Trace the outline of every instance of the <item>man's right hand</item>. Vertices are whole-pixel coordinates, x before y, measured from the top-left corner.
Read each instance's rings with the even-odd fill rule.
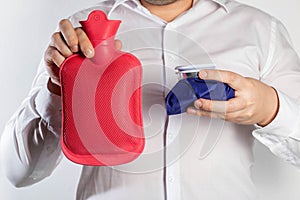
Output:
[[[60,32],[56,32],[52,35],[50,44],[46,51],[44,56],[44,60],[46,64],[46,67],[50,77],[48,83],[48,87],[49,91],[55,94],[60,95],[60,84],[59,69],[64,60],[74,54],[80,51],[88,58],[92,58],[94,55],[94,49],[91,42],[82,28],[74,28],[71,22],[67,19],[64,19],[59,22],[59,28]],[[121,49],[121,42],[117,40],[115,43],[115,49]]]

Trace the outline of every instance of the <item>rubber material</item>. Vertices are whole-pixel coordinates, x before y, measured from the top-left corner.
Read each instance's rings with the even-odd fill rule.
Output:
[[[62,99],[62,104],[63,108],[62,113],[63,118],[61,143],[62,149],[67,158],[76,163],[84,165],[101,166],[108,166],[124,164],[134,160],[142,153],[145,143],[142,116],[142,93],[141,89],[142,73],[142,69],[141,64],[137,58],[131,54],[115,50],[114,45],[114,37],[119,27],[120,21],[116,20],[108,20],[105,14],[101,11],[97,10],[90,13],[87,21],[81,22],[82,27],[87,34],[95,49],[95,56],[90,59],[85,58],[82,54],[76,54],[65,60],[61,67],[60,72]]]

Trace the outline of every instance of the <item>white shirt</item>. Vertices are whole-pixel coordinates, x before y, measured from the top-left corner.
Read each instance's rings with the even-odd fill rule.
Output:
[[[97,9],[105,11],[110,19],[123,19],[117,36],[123,43],[123,51],[131,52],[139,58],[143,66],[143,119],[145,127],[146,144],[144,152],[137,160],[124,165],[113,167],[92,167],[84,166],[77,192],[77,199],[129,199],[182,200],[207,199],[211,200],[230,199],[242,200],[247,199],[255,199],[257,195],[251,177],[251,167],[253,163],[252,149],[254,137],[269,148],[275,155],[295,165],[300,166],[300,102],[300,61],[293,48],[287,32],[279,21],[257,9],[229,0],[202,0],[194,3],[193,7],[169,23],[153,15],[136,0],[117,0],[113,1],[102,1],[95,7],[77,13],[70,17],[75,26],[79,26],[78,21],[86,19],[90,11]],[[276,118],[267,126],[263,128],[256,126],[245,126],[219,120],[186,115],[166,116],[164,98],[167,93],[178,81],[173,67],[185,64],[201,64],[203,63],[215,63],[218,69],[228,70],[260,80],[274,87],[278,91],[280,106]],[[23,186],[35,183],[50,175],[60,161],[62,155],[60,146],[61,114],[61,98],[47,91],[46,84],[49,76],[45,70],[45,64],[41,62],[31,90],[19,109],[7,124],[1,142],[1,156],[7,176],[14,185]]]

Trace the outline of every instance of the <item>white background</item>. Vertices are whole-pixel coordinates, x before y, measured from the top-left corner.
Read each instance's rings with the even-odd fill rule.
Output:
[[[0,136],[6,122],[17,108],[28,92],[38,65],[52,33],[55,29],[59,20],[67,17],[76,11],[97,3],[97,0],[28,0],[24,1],[20,0],[11,0],[7,1],[1,0],[0,13],[1,24],[0,35],[0,79]],[[255,183],[261,195],[261,200],[300,200],[300,170],[283,162],[275,157],[264,147],[260,144],[256,143],[254,150],[256,162],[253,170]],[[40,183],[26,188],[16,189],[9,183],[5,177],[0,162],[0,199],[7,200],[15,200],[19,199],[30,200],[42,199],[46,200],[59,199],[69,200],[74,199],[80,172],[80,167],[64,159],[53,175]],[[242,0],[243,2],[259,8],[273,15],[281,20],[286,26],[290,34],[298,53],[300,53],[300,28],[299,24],[300,16],[300,0]]]

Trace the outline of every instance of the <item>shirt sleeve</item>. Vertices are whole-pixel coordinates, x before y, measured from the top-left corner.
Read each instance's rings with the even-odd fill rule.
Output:
[[[287,31],[281,22],[273,18],[271,24],[270,44],[268,57],[263,69],[261,71],[261,81],[262,81],[275,88],[278,94],[279,102],[279,110],[274,120],[270,124],[265,127],[260,127],[256,125],[257,129],[253,131],[253,136],[266,146],[277,156],[294,165],[300,167],[300,90],[300,61],[298,56],[293,47]]]
[[[47,86],[49,78],[44,61],[42,60],[39,65],[38,70],[32,85],[30,92],[19,108],[10,119],[6,125],[0,141],[0,158],[6,175],[10,182],[17,187],[21,187],[33,184],[49,176],[59,163],[62,157],[62,153],[60,143],[60,137],[62,118],[61,111],[61,97],[49,92]],[[93,7],[88,9],[77,12],[68,18],[75,28],[80,26],[79,20],[80,21],[87,18],[87,15],[90,11],[96,9]],[[59,31],[58,27],[55,31]]]
[[[47,88],[47,83],[49,78],[43,60],[39,66],[37,74],[33,82],[30,92],[19,108],[6,125],[2,135],[0,148],[1,152],[1,161],[6,175],[13,185],[20,187],[30,185],[37,182],[50,175],[61,159],[60,139],[61,121],[61,98],[49,92]]]

